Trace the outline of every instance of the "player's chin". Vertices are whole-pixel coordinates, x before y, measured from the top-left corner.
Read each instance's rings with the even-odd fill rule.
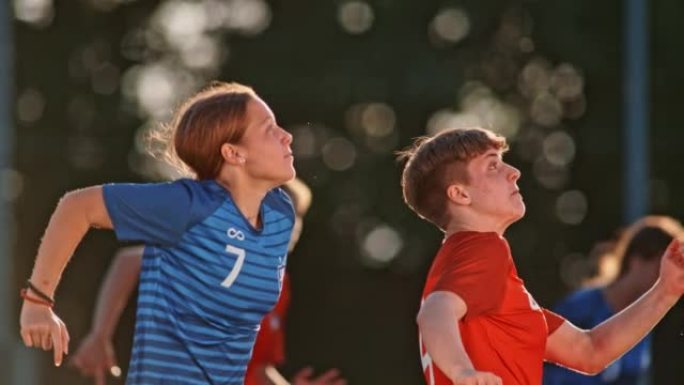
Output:
[[[273,178],[276,181],[276,185],[281,185],[286,183],[292,180],[296,177],[296,171],[291,164],[282,168]]]
[[[524,216],[526,212],[526,208],[525,204],[521,201],[517,204],[516,205],[514,212],[514,216],[516,221],[524,217]]]

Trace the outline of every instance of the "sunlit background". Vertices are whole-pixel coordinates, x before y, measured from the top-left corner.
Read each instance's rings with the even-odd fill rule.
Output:
[[[314,198],[301,241],[289,264],[294,294],[287,327],[287,374],[309,363],[319,370],[339,367],[351,384],[422,384],[414,319],[428,266],[441,241],[441,233],[413,215],[402,203],[399,185],[400,166],[394,155],[414,138],[454,127],[482,126],[506,136],[512,147],[505,159],[522,171],[521,188],[528,208],[527,217],[510,228],[508,235],[521,277],[541,304],[548,306],[597,270],[589,252],[593,243],[610,237],[624,223],[623,162],[622,3],[617,1],[388,1],[164,0],[150,1],[120,0],[11,0],[14,81],[12,166],[0,170],[0,197],[13,207],[11,242],[14,269],[12,290],[20,288],[29,273],[40,236],[59,197],[70,189],[107,182],[160,180],[177,177],[169,167],[150,156],[144,140],[149,129],[169,120],[178,103],[214,79],[239,81],[251,85],[270,104],[281,124],[294,135],[293,147],[299,176],[313,188]],[[664,0],[650,5],[651,42],[649,211],[684,218],[684,183],[681,178],[681,102],[684,98],[684,56],[679,25],[684,7],[678,0]],[[110,232],[90,233],[68,268],[58,292],[57,310],[71,329],[73,350],[87,331],[98,284],[117,245]],[[23,353],[37,369],[32,372],[36,384],[88,384],[71,370],[51,368],[48,354]],[[117,336],[117,352],[125,371],[134,313],[128,308]]]

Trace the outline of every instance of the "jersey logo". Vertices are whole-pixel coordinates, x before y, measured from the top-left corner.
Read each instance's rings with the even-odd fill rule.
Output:
[[[240,241],[244,240],[245,236],[243,232],[232,227],[227,230],[227,236],[232,239],[236,239]]]

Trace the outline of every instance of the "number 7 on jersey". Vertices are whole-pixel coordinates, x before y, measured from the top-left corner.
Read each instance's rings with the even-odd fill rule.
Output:
[[[232,269],[228,275],[220,285],[227,288],[231,287],[235,280],[236,280],[243,265],[246,253],[244,249],[238,248],[231,245],[226,245],[226,252],[237,256],[237,259]]]

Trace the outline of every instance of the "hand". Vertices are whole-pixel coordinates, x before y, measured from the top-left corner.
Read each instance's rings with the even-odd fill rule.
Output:
[[[84,376],[89,377],[93,377],[96,385],[106,385],[105,381],[106,373],[110,373],[117,378],[120,374],[120,372],[111,340],[97,333],[91,332],[85,338],[70,360],[69,365],[79,371]]]
[[[63,355],[68,353],[69,334],[63,321],[47,306],[24,301],[21,311],[20,318],[20,333],[24,344],[28,347],[41,348],[46,351],[53,349],[54,354],[54,364],[59,367],[62,363]]]
[[[346,385],[346,380],[340,376],[340,373],[338,369],[331,369],[317,377],[313,378],[313,369],[310,367],[305,367],[295,374],[292,380],[292,385]]]
[[[663,285],[667,293],[679,297],[684,293],[684,246],[681,241],[674,239],[667,248],[661,260],[659,283]]]
[[[503,385],[501,378],[492,373],[488,372],[483,372],[477,371],[473,369],[464,369],[457,373],[457,375],[452,379],[453,385]]]

